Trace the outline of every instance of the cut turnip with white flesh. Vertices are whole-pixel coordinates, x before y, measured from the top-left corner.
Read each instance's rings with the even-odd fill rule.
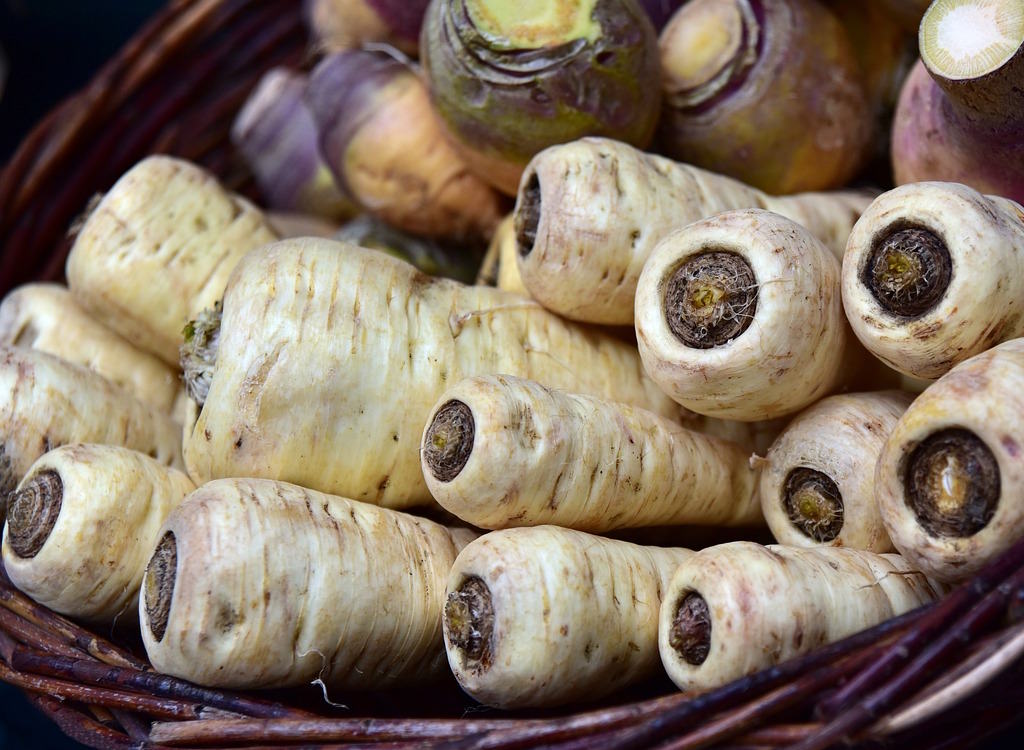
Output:
[[[1010,340],[960,363],[919,395],[894,428],[877,463],[875,482],[878,507],[895,547],[920,569],[939,580],[954,581],[968,578],[1024,534],[1024,503],[1020,502],[1024,483],[1024,431],[1024,338]]]
[[[892,368],[918,378],[935,379],[949,370],[953,365],[1000,342],[1024,334],[1024,208],[1010,200],[981,194],[963,184],[930,182],[900,186],[877,197],[854,227],[843,262],[842,294],[845,311],[856,336],[867,349]]]
[[[1017,0],[935,0],[922,19],[919,34],[921,60],[904,85],[894,124],[892,156],[896,184],[933,180],[959,181],[981,191],[1024,202],[1024,4]]]

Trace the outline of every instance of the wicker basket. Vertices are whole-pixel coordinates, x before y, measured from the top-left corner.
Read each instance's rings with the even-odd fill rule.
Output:
[[[412,748],[759,748],[796,747],[806,750],[843,744],[861,747],[964,748],[1004,731],[1017,720],[1024,690],[1018,683],[1024,639],[1024,540],[971,581],[941,601],[787,663],[694,698],[676,692],[665,682],[646,689],[662,696],[551,716],[480,712],[451,685],[427,701],[415,693],[341,697],[354,706],[343,710],[312,692],[242,695],[201,688],[153,672],[130,635],[117,635],[118,646],[20,595],[0,571],[0,678],[20,688],[71,737],[94,748],[261,746]],[[170,153],[204,164],[233,189],[252,192],[251,178],[232,153],[226,134],[234,114],[262,72],[275,65],[308,62],[298,0],[177,0],[160,13],[80,93],[61,104],[33,130],[0,175],[0,294],[28,280],[61,279],[68,246],[65,233],[90,200],[147,153]]]

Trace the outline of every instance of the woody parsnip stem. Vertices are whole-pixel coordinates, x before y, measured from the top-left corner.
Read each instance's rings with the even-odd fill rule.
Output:
[[[681,690],[691,691],[709,690],[866,628],[938,598],[943,590],[899,556],[836,547],[794,548],[779,545],[763,546],[750,542],[733,542],[703,549],[693,555],[674,572],[663,599],[659,619],[658,642],[661,659],[670,677]]]
[[[123,614],[132,619],[146,562],[158,539],[158,530],[172,509],[195,487],[183,472],[166,466],[141,453],[117,446],[78,443],[57,448],[36,460],[10,499],[10,508],[3,538],[3,564],[12,582],[39,603],[66,615],[108,622]]]
[[[918,183],[899,187],[878,197],[854,226],[843,261],[843,303],[853,331],[868,350],[895,370],[920,378],[936,379],[956,364],[1005,340],[1024,334],[1024,207],[998,196],[985,196],[964,185],[952,183]]]
[[[319,678],[328,686],[349,689],[382,688],[439,677],[445,671],[440,619],[445,580],[458,551],[475,535],[465,530],[452,530],[431,521],[279,482],[255,479],[228,479],[208,483],[186,497],[161,528],[158,543],[146,569],[139,606],[145,652],[157,670],[205,685],[240,688],[302,685]]]
[[[872,197],[860,192],[807,193],[794,196],[773,197],[730,178],[665,159],[607,139],[587,138],[544,150],[530,162],[523,177],[514,211],[520,275],[531,296],[549,309],[571,319],[604,324],[632,324],[637,278],[656,244],[670,232],[698,220],[734,208],[765,208],[798,222],[840,255],[852,226]]]
[[[261,212],[247,201],[224,190],[212,175],[188,162],[164,156],[151,156],[140,162],[119,179],[87,218],[68,256],[66,273],[71,291],[88,313],[135,345],[177,367],[184,324],[220,298],[230,272],[241,257],[251,249],[278,239]]]
[[[553,526],[540,526],[491,532],[468,544],[455,561],[449,576],[444,614],[444,637],[450,667],[464,690],[481,703],[497,707],[549,706],[597,698],[658,671],[657,626],[662,593],[676,567],[692,554],[686,549],[642,546]]]
[[[895,426],[878,461],[875,479],[878,508],[895,547],[923,571],[943,581],[967,579],[1024,533],[1024,505],[1019,501],[1024,480],[1020,426],[1024,413],[1024,338],[1010,340],[960,363],[919,395]]]
[[[596,533],[624,527],[678,524],[753,525],[761,520],[754,475],[748,464],[749,453],[736,445],[694,432],[645,410],[582,395],[558,391],[521,378],[498,375],[467,378],[444,392],[427,423],[420,452],[424,476],[433,497],[454,515],[480,528],[499,528],[552,524]]]
[[[420,438],[429,413],[447,386],[467,376],[497,372],[521,375],[551,385],[641,406],[667,416],[677,409],[644,373],[635,349],[615,339],[568,324],[520,295],[424,275],[408,264],[381,253],[327,240],[304,239],[279,242],[249,254],[240,264],[225,295],[217,351],[208,393],[195,425],[186,426],[185,452],[189,473],[199,482],[226,476],[263,476],[392,507],[430,502],[419,461]]]

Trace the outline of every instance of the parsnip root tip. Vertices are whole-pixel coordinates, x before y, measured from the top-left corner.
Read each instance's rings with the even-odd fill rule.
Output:
[[[867,259],[863,280],[873,296],[884,309],[893,315],[910,318],[919,317],[935,306],[944,295],[952,277],[952,262],[949,250],[944,240],[929,230],[919,227],[897,226],[877,239]]]
[[[8,541],[14,552],[23,559],[28,559],[36,556],[49,537],[61,511],[63,495],[63,483],[58,472],[48,470],[35,474],[22,488],[10,494],[8,520]]]
[[[170,609],[175,586],[177,562],[177,552],[175,535],[171,532],[167,532],[160,541],[146,569],[145,584],[145,605],[150,631],[157,642],[162,641],[167,627]]]
[[[669,645],[689,664],[699,666],[706,660],[710,649],[712,624],[709,609],[706,601],[702,595],[696,592],[690,592],[681,599],[675,613],[669,635]]]
[[[458,476],[468,461],[473,449],[475,434],[475,422],[472,411],[468,405],[461,401],[452,400],[441,405],[427,429],[423,446],[424,461],[434,478],[440,482],[450,482]]]
[[[493,658],[492,643],[494,624],[494,613],[491,593],[485,582],[477,577],[471,577],[466,579],[458,589],[448,594],[444,609],[445,627],[451,644],[463,654],[464,658],[478,666],[482,671],[489,668]]]
[[[984,529],[995,513],[1000,497],[1000,472],[997,460],[990,449],[979,437],[969,430],[956,428],[938,431],[917,444],[907,461],[904,474],[905,493],[908,504],[920,523],[928,533],[940,537],[969,537]]]
[[[783,486],[782,499],[783,508],[793,525],[811,539],[820,543],[830,542],[838,536],[842,528],[844,520],[844,507],[842,495],[835,481],[823,472],[807,467],[797,467],[790,471]]]
[[[526,180],[519,199],[520,203],[514,219],[514,228],[518,253],[524,257],[530,254],[535,242],[541,214],[541,192],[539,180],[536,172],[532,172]]]
[[[663,307],[666,321],[673,334],[686,346],[701,349],[711,349],[725,344],[742,334],[750,325],[756,309],[758,293],[754,273],[748,262],[738,254],[725,251],[707,251],[689,257],[671,273],[665,284]]]

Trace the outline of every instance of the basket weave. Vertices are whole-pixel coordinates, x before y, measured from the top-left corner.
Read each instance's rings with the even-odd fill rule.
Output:
[[[244,695],[202,688],[154,672],[133,646],[116,645],[20,595],[0,571],[0,679],[17,686],[69,736],[94,748],[229,747],[463,748],[498,749],[549,747],[603,750],[652,747],[667,749],[792,747],[808,750],[830,747],[966,748],[1002,731],[1015,722],[1024,700],[1024,663],[1024,544],[1022,540],[968,583],[938,602],[802,657],[699,696],[686,696],[661,685],[664,696],[542,718],[473,710],[467,698],[439,708],[412,693],[369,696],[354,710],[342,710],[306,692]],[[25,281],[61,279],[68,248],[66,232],[92,198],[148,153],[169,153],[203,164],[234,190],[252,192],[252,179],[230,148],[228,132],[233,116],[263,72],[276,65],[299,66],[308,61],[298,0],[177,0],[156,15],[84,89],[58,106],[32,131],[0,175],[0,295]]]

